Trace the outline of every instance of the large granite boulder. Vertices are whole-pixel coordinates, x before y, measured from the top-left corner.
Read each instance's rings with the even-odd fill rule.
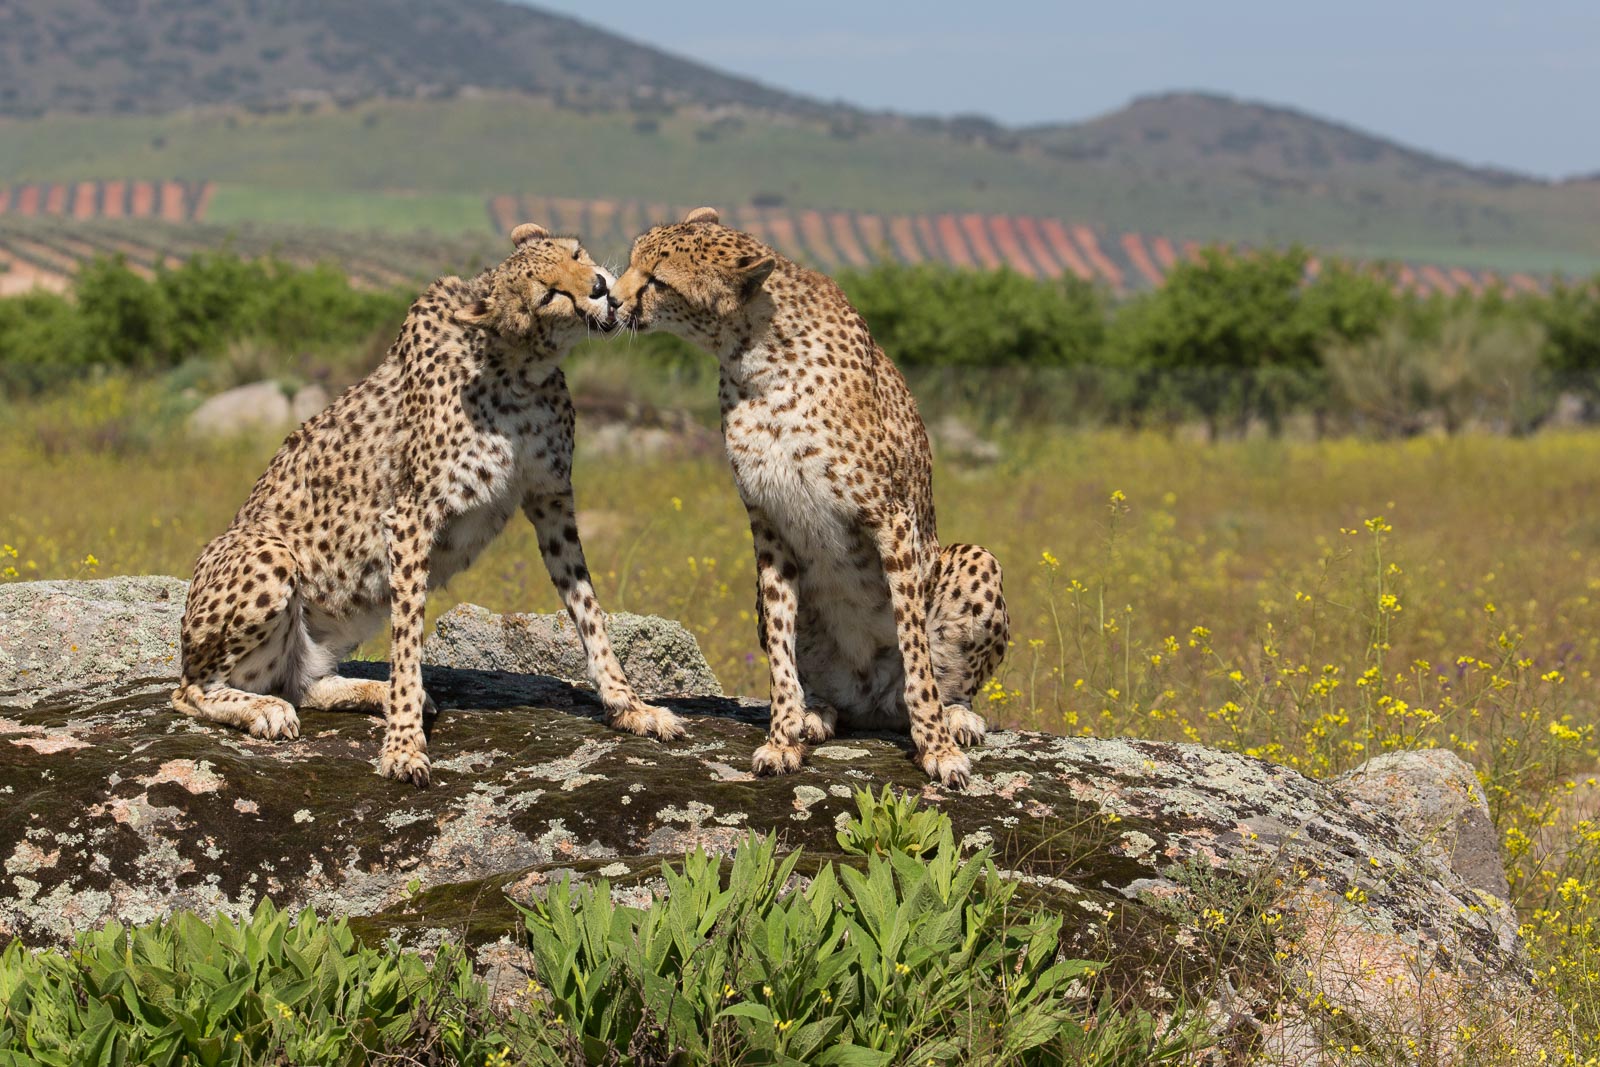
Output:
[[[62,705],[83,709],[107,700],[136,698],[155,693],[171,693],[178,673],[179,630],[189,583],[163,575],[83,581],[52,581],[0,584],[0,706],[24,707]]]
[[[567,614],[496,614],[473,604],[461,604],[442,615],[424,647],[424,662],[448,667],[543,674],[576,684],[588,684],[586,661],[574,625]],[[665,696],[722,695],[722,690],[692,635],[676,621],[627,613],[608,613],[606,634],[634,690],[647,698]]]
[[[277,382],[261,381],[233,388],[207,398],[189,415],[188,428],[192,434],[202,437],[222,437],[247,434],[279,432],[293,425],[295,420],[294,405]]]
[[[764,731],[764,705],[713,696],[662,701],[688,718],[689,736],[669,745],[608,730],[593,694],[555,679],[504,671],[430,667],[424,680],[441,710],[429,727],[435,786],[422,792],[375,775],[382,720],[354,713],[303,713],[299,740],[272,743],[172,714],[158,693],[84,703],[0,701],[0,936],[47,944],[105,920],[144,921],[176,908],[243,913],[260,898],[354,916],[365,935],[431,939],[447,933],[489,946],[515,927],[514,906],[565,873],[609,879],[620,896],[639,901],[665,888],[659,870],[692,847],[725,852],[749,831],[778,833],[786,847],[806,850],[802,873],[841,857],[834,835],[858,788],[894,784],[948,813],[966,847],[990,846],[1029,901],[1065,914],[1064,952],[1108,961],[1107,980],[1146,1003],[1199,1003],[1236,1062],[1313,1064],[1364,1062],[1337,1048],[1395,1049],[1393,1062],[1475,1063],[1486,1039],[1538,1050],[1556,1015],[1534,989],[1509,906],[1456,858],[1493,853],[1481,794],[1456,790],[1460,767],[1428,758],[1404,768],[1412,784],[1435,781],[1440,796],[1467,804],[1452,816],[1396,817],[1378,784],[1400,780],[1386,763],[1365,779],[1323,783],[1254,759],[1192,745],[998,731],[973,751],[974,779],[963,794],[930,787],[896,735],[847,736],[818,747],[800,773],[758,780],[747,769]],[[1416,828],[1449,825],[1450,848]],[[385,665],[354,663],[347,672],[382,677]]]

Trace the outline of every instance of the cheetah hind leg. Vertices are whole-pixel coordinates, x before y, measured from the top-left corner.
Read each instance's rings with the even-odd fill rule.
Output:
[[[190,683],[181,686],[171,694],[175,710],[196,718],[232,726],[262,739],[293,739],[299,737],[300,725],[295,708],[288,701],[269,695],[251,693],[222,685],[207,690],[196,684]]]
[[[970,707],[981,686],[992,676],[1002,659],[1009,640],[1009,619],[1003,593],[1001,565],[989,551],[977,545],[953,544],[941,550],[938,578],[929,619],[930,651],[948,725],[957,743],[964,746],[980,744],[987,731],[987,722]]]
[[[330,711],[366,711],[382,713],[388,690],[388,683],[384,681],[348,678],[330,674],[312,682],[301,696],[300,707],[305,710]],[[430,708],[425,704],[425,714]]]
[[[289,701],[262,691],[274,689],[292,669],[297,612],[293,557],[280,539],[232,531],[208,545],[200,557],[186,606],[182,634],[183,658],[180,684],[170,697],[175,710],[199,719],[225,724],[265,739],[291,739],[299,736],[300,726],[295,708]]]

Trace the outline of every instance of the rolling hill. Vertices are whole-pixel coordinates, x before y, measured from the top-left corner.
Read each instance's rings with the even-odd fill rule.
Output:
[[[1165,93],[1083,122],[1013,129],[979,118],[936,118],[874,113],[805,98],[681,59],[577,21],[493,0],[346,0],[328,5],[305,0],[0,0],[0,186],[169,183],[212,191],[203,218],[218,224],[266,223],[353,229],[458,233],[487,226],[485,202],[497,196],[675,203],[883,216],[962,215],[1055,218],[1113,233],[1158,234],[1173,242],[1307,243],[1347,255],[1510,271],[1586,273],[1600,269],[1600,181],[1553,182],[1452,161],[1290,109],[1199,93]]]
[[[576,106],[624,106],[639,97],[659,98],[663,103],[734,104],[794,113],[820,112],[817,104],[635,43],[569,18],[496,0],[157,0],[0,0],[0,114],[27,116],[53,111],[85,113],[151,113],[192,107],[238,105],[269,108],[322,98],[343,100],[449,94],[469,88],[510,90],[559,98]]]

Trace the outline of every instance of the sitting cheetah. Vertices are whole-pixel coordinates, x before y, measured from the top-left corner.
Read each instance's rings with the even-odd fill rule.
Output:
[[[785,259],[747,234],[722,226],[714,210],[701,207],[680,223],[653,228],[636,240],[628,268],[614,288],[624,328],[666,330],[702,346],[719,359],[723,433],[740,494],[749,514],[756,556],[759,639],[772,664],[771,734],[752,761],[758,773],[792,773],[804,761],[804,742],[829,738],[838,720],[866,728],[887,726],[909,731],[923,770],[947,785],[965,784],[971,763],[957,745],[981,740],[986,725],[969,705],[1001,659],[1010,633],[998,562],[986,549],[970,545],[938,546],[931,486],[931,455],[924,426],[902,375],[874,343],[864,322],[831,280]]]
[[[426,591],[466,568],[520,506],[536,528],[545,564],[571,615],[611,726],[667,740],[684,732],[671,712],[643,704],[631,689],[609,644],[576,529],[571,478],[574,413],[558,359],[588,332],[615,326],[613,281],[572,238],[553,237],[536,224],[522,224],[513,233],[514,254],[469,281],[450,276],[434,282],[414,304],[382,365],[287,438],[226,532],[206,546],[196,564],[181,632],[182,679],[171,700],[178,712],[239,727],[261,738],[298,737],[297,707],[322,710],[382,706],[387,728],[378,773],[425,786],[429,780],[420,656]],[[342,678],[332,673],[339,660],[378,629],[386,612],[392,617],[392,671],[390,683]]]

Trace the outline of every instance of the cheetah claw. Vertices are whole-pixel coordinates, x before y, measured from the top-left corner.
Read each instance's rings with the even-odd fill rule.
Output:
[[[295,710],[286,703],[274,703],[269,709],[258,711],[248,727],[248,732],[253,736],[267,740],[299,738],[300,724]]]
[[[607,722],[612,728],[663,741],[670,741],[683,737],[687,730],[681,719],[669,710],[641,703],[608,713]]]
[[[418,789],[429,787],[431,779],[431,764],[426,752],[408,749],[397,749],[384,751],[378,766],[378,773],[382,776],[394,778],[401,781],[408,781]]]
[[[987,724],[983,718],[964,705],[951,704],[945,706],[946,718],[955,742],[959,745],[967,746],[981,744],[987,731]]]
[[[758,775],[777,775],[793,773],[799,770],[803,762],[805,751],[800,745],[777,745],[770,741],[755,750],[752,761],[752,771]]]
[[[931,750],[921,755],[921,765],[930,778],[952,789],[964,789],[970,781],[971,768],[969,759],[966,754],[952,747],[944,750]]]

